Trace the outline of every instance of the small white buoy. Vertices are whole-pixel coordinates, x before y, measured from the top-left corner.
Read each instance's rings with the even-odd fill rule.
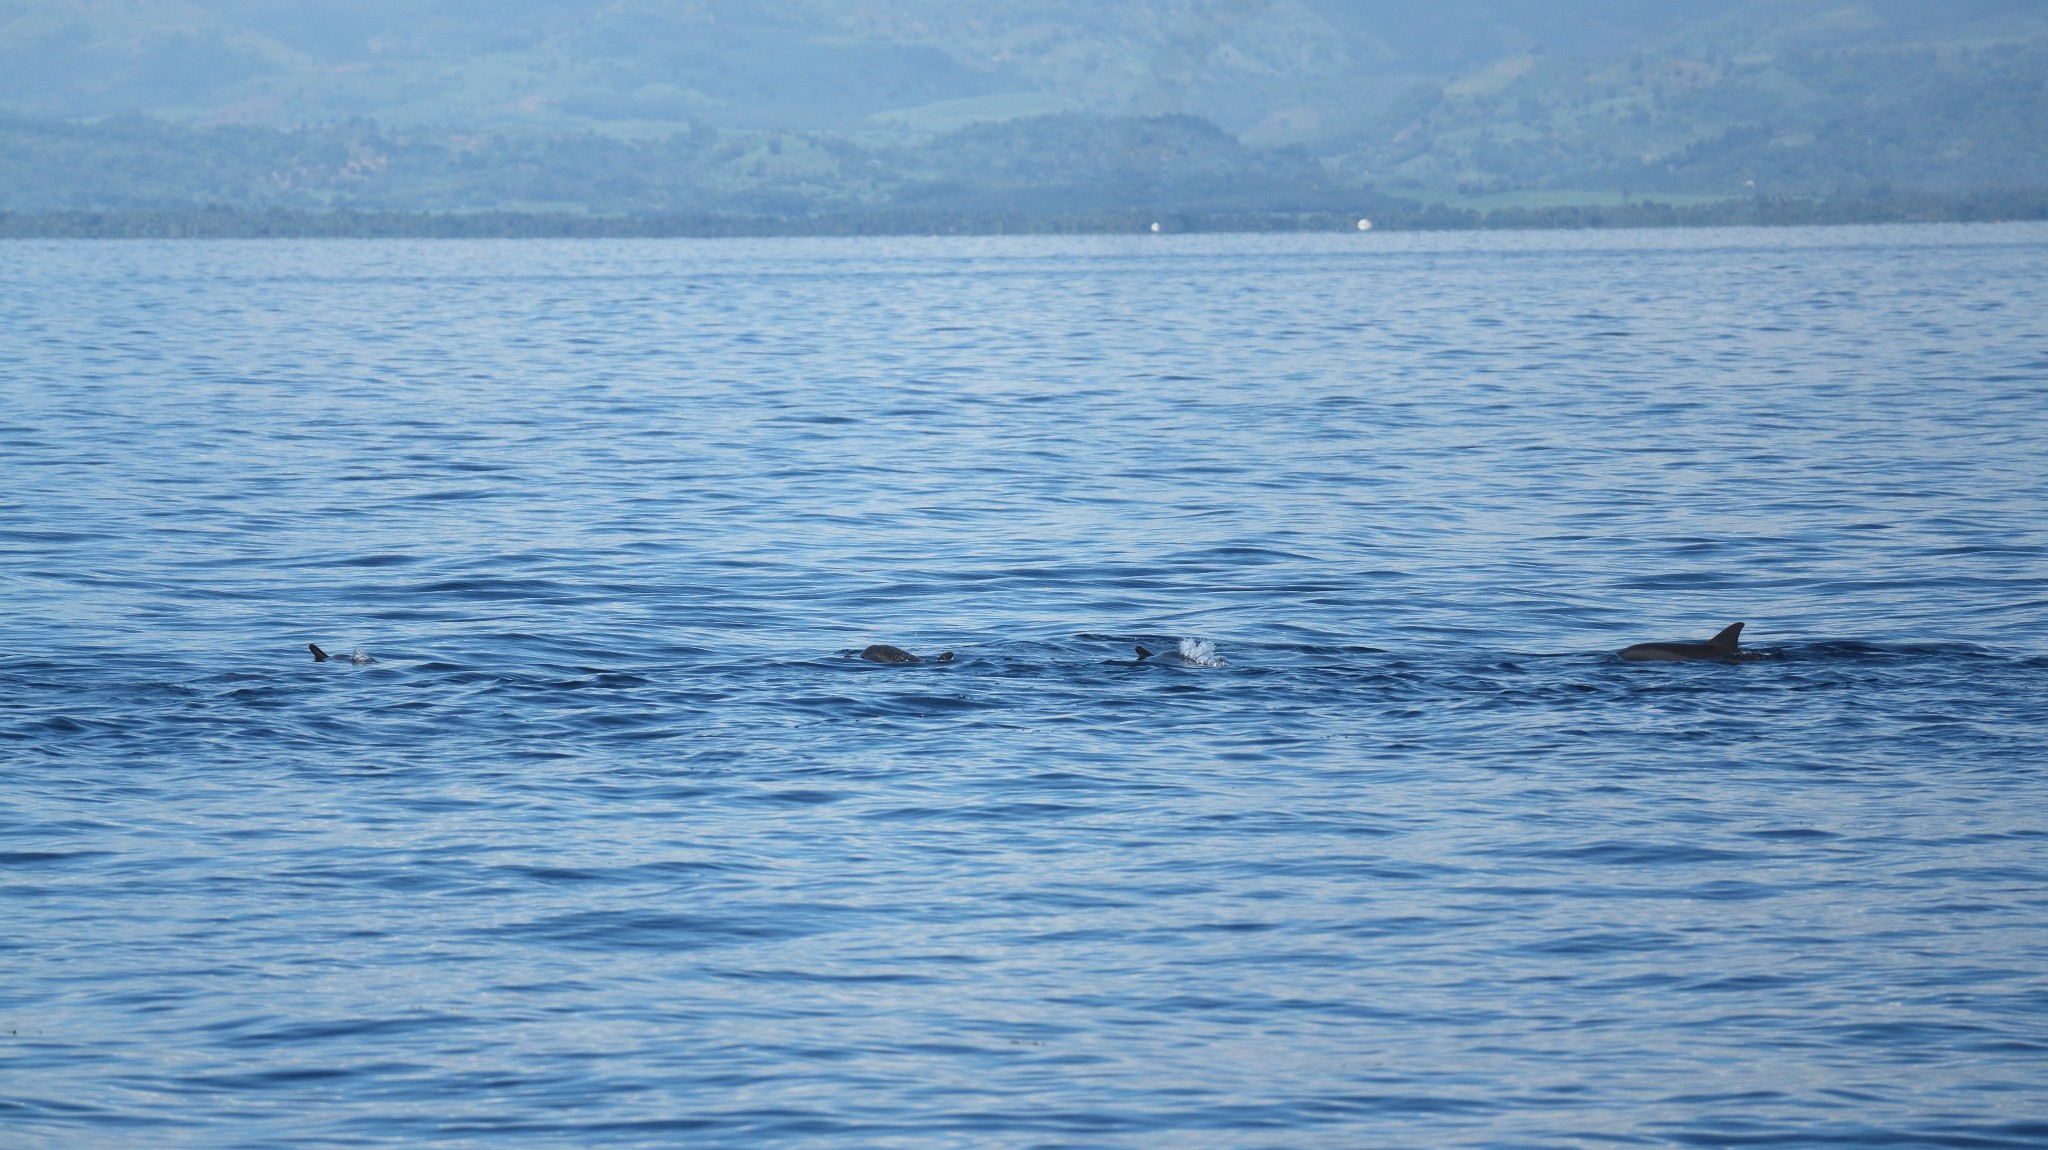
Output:
[[[1161,225],[1157,221],[1150,224],[1150,231],[1155,234],[1161,232]]]
[[[1362,232],[1371,230],[1373,226],[1372,221],[1366,218],[1360,218],[1357,223],[1357,230]]]

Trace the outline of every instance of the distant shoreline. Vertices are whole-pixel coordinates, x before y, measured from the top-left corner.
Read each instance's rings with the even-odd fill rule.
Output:
[[[0,239],[290,239],[695,238],[956,235],[1087,235],[1165,233],[1281,233],[1357,231],[1359,212],[1073,212],[878,211],[801,216],[693,215],[591,215],[568,212],[438,212],[214,208],[188,210],[0,212]],[[1788,226],[2048,220],[2048,188],[1957,196],[1907,195],[1857,199],[1762,197],[1677,206],[1651,198],[1620,204],[1478,210],[1435,205],[1392,207],[1382,203],[1368,213],[1375,231],[1612,229],[1674,227]]]

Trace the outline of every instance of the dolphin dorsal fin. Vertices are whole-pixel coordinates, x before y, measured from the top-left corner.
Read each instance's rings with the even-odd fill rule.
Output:
[[[1744,626],[1743,622],[1737,622],[1724,629],[1711,639],[1707,645],[1718,654],[1733,655],[1739,651],[1740,634]]]

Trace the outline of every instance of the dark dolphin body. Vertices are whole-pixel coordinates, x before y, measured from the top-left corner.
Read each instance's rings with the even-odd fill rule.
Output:
[[[1738,622],[1729,626],[1704,643],[1692,642],[1657,642],[1637,644],[1619,651],[1619,657],[1626,661],[1706,661],[1739,662],[1745,658],[1739,647],[1739,639],[1744,623]]]
[[[1152,661],[1163,664],[1217,668],[1228,665],[1226,661],[1215,656],[1213,643],[1182,640],[1177,650],[1155,652],[1138,644],[1134,648],[1137,663]]]
[[[308,647],[316,662],[324,662],[333,659],[341,659],[357,666],[371,664],[376,661],[363,652],[358,651],[346,656],[332,656],[323,650],[316,644],[308,643]]]
[[[886,644],[873,644],[862,650],[860,657],[864,660],[889,664],[915,664],[925,661],[918,656],[895,646]],[[934,661],[944,663],[954,660],[954,653],[949,651],[938,656]]]

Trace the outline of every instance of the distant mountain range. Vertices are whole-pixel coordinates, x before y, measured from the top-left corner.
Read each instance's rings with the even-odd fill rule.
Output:
[[[967,121],[1060,111],[1119,117],[1179,113],[1206,117],[1227,131],[1320,137],[1415,82],[1444,82],[1503,57],[1539,50],[1578,57],[1622,52],[1681,28],[1662,4],[1633,0],[1435,0],[1426,6],[1377,0],[1151,0],[1105,4],[1058,0],[183,0],[13,0],[0,10],[0,105],[40,117],[77,118],[140,111],[180,120],[285,126],[370,116],[389,126],[650,134],[705,121],[720,127],[841,132],[959,127]],[[2020,34],[2005,5],[1986,4],[1984,17],[1948,21],[1959,35]],[[1799,23],[1776,10],[1801,4],[1757,4],[1778,25]],[[1871,38],[1854,30],[1828,37],[1849,44]]]
[[[943,205],[953,210],[1343,210],[1387,197],[1468,203],[1643,193],[1677,197],[1888,195],[2048,187],[2048,4],[2018,0],[1709,0],[1684,6],[1635,0],[1164,0],[1104,5],[1061,0],[610,0],[15,0],[0,9],[0,210],[244,207],[799,213]]]

